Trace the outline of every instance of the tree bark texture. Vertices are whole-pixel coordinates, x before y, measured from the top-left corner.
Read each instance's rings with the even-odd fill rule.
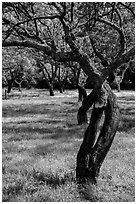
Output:
[[[85,182],[89,180],[93,183],[95,183],[100,171],[100,168],[110,148],[117,130],[119,122],[119,109],[117,104],[116,97],[111,90],[108,84],[105,84],[104,87],[107,92],[108,96],[107,99],[107,103],[103,106],[96,107],[96,100],[95,101],[93,100],[91,104],[94,102],[94,104],[90,120],[90,123],[88,127],[85,132],[84,138],[78,153],[77,158],[76,176],[78,182]],[[97,133],[100,120],[102,118],[103,112],[105,117],[105,118],[101,129],[98,137],[97,138]],[[91,93],[92,99],[96,99],[96,96],[95,98],[94,98]]]

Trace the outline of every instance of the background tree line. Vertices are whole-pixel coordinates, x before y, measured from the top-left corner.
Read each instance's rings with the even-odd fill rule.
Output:
[[[90,85],[87,85],[86,82],[87,77],[81,69],[78,64],[74,63],[56,63],[51,59],[43,59],[39,57],[37,53],[31,53],[22,49],[18,50],[14,48],[3,48],[3,55],[2,60],[3,58],[2,81],[2,87],[8,87],[9,93],[12,87],[32,88],[45,89],[49,89],[51,95],[54,95],[53,90],[57,88],[62,94],[65,89],[76,89],[78,84],[82,85],[86,88],[91,88]],[[111,87],[120,91],[120,89],[126,89],[131,90],[129,89],[135,90],[135,61],[131,60],[130,62],[123,66],[123,70],[118,68],[114,73],[112,77],[113,79],[113,83],[111,83]],[[32,55],[35,54],[35,58],[34,55]]]

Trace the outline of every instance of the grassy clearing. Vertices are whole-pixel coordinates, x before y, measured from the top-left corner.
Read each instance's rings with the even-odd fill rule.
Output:
[[[77,91],[69,91],[62,95],[58,93],[53,97],[48,97],[48,92],[31,90],[32,91],[23,91],[22,97],[16,92],[7,100],[3,100],[3,112],[2,110],[3,120],[2,126],[3,130],[3,160],[2,165],[3,169],[3,201],[12,202],[44,202],[48,201],[57,202],[61,201],[82,202],[88,201],[93,202],[134,202],[135,198],[135,186],[134,182],[135,178],[134,165],[135,165],[134,156],[134,138],[135,126],[134,122],[135,118],[134,111],[134,92],[125,92],[117,93],[121,114],[121,120],[118,131],[116,135],[110,151],[105,160],[102,166],[97,186],[91,185],[90,183],[83,186],[77,186],[75,176],[76,156],[82,140],[86,125],[78,126],[76,116],[79,105],[77,102]]]

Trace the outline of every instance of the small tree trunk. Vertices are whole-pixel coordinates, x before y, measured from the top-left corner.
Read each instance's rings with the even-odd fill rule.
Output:
[[[78,86],[78,101],[82,101],[87,97],[87,93],[85,89],[83,89],[85,88],[79,85]]]
[[[60,93],[63,93],[65,91],[65,87],[67,79],[67,77],[66,75],[65,79],[61,80],[60,79],[59,77],[59,89]]]
[[[84,182],[88,180],[89,180],[93,183],[96,183],[96,178],[97,178],[99,174],[100,168],[108,152],[113,140],[118,127],[119,121],[119,111],[115,95],[113,94],[109,86],[110,85],[105,85],[105,89],[106,89],[108,95],[107,102],[106,106],[96,108],[96,105],[94,105],[91,116],[90,123],[85,133],[82,145],[81,146],[78,153],[77,158],[76,176],[78,182]],[[98,129],[99,122],[103,113],[104,113],[105,117],[103,125],[98,137],[97,139],[96,136]],[[94,99],[97,97],[93,97]]]
[[[51,83],[45,76],[46,83],[48,86],[50,96],[54,96],[53,83]]]
[[[5,98],[6,100],[7,98],[7,89],[4,90]]]
[[[116,82],[117,90],[119,93],[121,90],[120,86],[122,81],[121,82],[121,77],[119,76],[117,76],[115,82]]]
[[[21,91],[22,93],[21,84],[22,83],[19,83],[19,89],[18,87],[20,93]]]
[[[120,82],[118,82],[117,85],[117,91],[120,92],[121,90],[120,86]]]
[[[65,90],[65,83],[63,83],[62,87],[63,93]]]
[[[14,82],[14,80],[9,80],[8,82],[8,86],[7,93],[10,93]]]
[[[54,96],[53,84],[49,84],[49,90],[50,96]]]
[[[60,87],[60,93],[63,94],[63,89],[64,88]]]
[[[63,89],[63,85],[60,80],[59,85],[59,89],[60,93],[62,93],[63,95],[64,90]]]

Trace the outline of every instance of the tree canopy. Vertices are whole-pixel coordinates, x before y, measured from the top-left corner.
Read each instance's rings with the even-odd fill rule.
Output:
[[[46,55],[59,62],[72,61],[78,62],[91,81],[93,81],[93,85],[95,85],[94,80],[100,81],[100,75],[102,83],[109,74],[123,63],[129,61],[131,57],[133,57],[135,52],[134,45],[134,21],[135,16],[134,11],[135,7],[134,3],[110,2],[69,2],[62,2],[58,3],[52,2],[48,3],[28,2],[3,2],[2,6],[3,18],[2,16],[3,27],[2,34],[3,41],[2,43],[3,47],[10,46],[22,46],[36,49],[43,52]]]

